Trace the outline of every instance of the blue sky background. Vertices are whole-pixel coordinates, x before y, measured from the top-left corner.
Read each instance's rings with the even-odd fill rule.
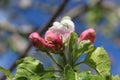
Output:
[[[0,8],[0,21],[8,19],[11,16],[9,15],[13,13],[15,14],[15,18],[13,18],[10,20],[9,21],[10,23],[18,26],[18,27],[23,24],[29,24],[35,27],[36,28],[40,28],[38,27],[44,26],[45,22],[46,24],[48,20],[49,20],[53,13],[45,11],[41,9],[35,7],[34,4],[41,3],[48,4],[48,5],[53,7],[56,8],[59,6],[62,1],[63,0],[56,0],[58,1],[52,0],[53,1],[45,0],[32,0],[31,8],[25,9],[22,8],[16,5],[18,4],[17,0],[10,0],[11,3],[5,8]],[[107,37],[107,35],[102,34],[102,32],[97,29],[99,28],[96,28],[97,34],[96,42],[94,44],[97,46],[103,46],[105,48],[109,55],[112,61],[112,68],[111,73],[112,71],[113,75],[119,74],[120,76],[120,65],[119,61],[120,57],[120,46],[118,42],[118,44],[114,41],[113,37]],[[19,56],[19,52],[15,51],[10,50],[12,49],[7,48],[4,52],[1,52],[0,57],[0,66],[5,67],[3,68],[8,68],[17,58]],[[89,0],[70,0],[67,5],[67,6],[64,11],[61,15],[65,13],[74,7],[78,5],[84,5],[89,4],[88,1]],[[83,22],[78,20],[78,18],[74,18],[73,20],[75,24],[75,29],[78,34],[78,35],[84,30],[88,28],[90,26],[88,26]],[[120,32],[120,29],[119,24],[118,27],[112,32],[115,36],[114,32]],[[45,59],[44,62],[46,66],[50,65],[50,64],[48,60],[49,59]],[[120,0],[110,0],[118,4],[120,4]],[[34,48],[30,51],[34,53],[35,53]],[[54,1],[56,2],[51,2]],[[9,36],[8,33],[7,35]],[[27,39],[28,41],[28,36]],[[42,60],[45,58],[41,59]],[[29,55],[31,55],[30,53]],[[120,43],[120,40],[119,41]],[[35,54],[34,55],[35,57]]]

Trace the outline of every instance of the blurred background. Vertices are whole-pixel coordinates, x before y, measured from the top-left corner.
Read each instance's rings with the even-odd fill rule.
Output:
[[[95,44],[95,46],[103,46],[107,51],[111,59],[112,65],[112,69],[111,71],[113,75],[117,75],[116,74],[120,75],[120,24],[120,0],[0,0],[0,66],[1,66],[14,72],[15,72],[15,61],[20,58],[27,56],[33,56],[42,61],[45,66],[46,67],[50,66],[54,66],[48,57],[44,56],[46,55],[38,52],[36,52],[34,47],[32,46],[31,45],[29,40],[28,37],[29,34],[34,31],[38,31],[41,35],[44,35],[44,32],[52,25],[53,21],[58,20],[58,21],[64,16],[70,16],[75,24],[75,29],[78,35],[84,30],[88,28],[89,27],[93,27],[97,32],[97,38]],[[0,73],[0,76],[2,76],[2,73]],[[88,67],[84,67],[84,69],[86,68]]]

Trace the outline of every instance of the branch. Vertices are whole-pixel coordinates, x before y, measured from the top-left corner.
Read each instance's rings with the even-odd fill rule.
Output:
[[[57,10],[53,15],[46,25],[38,30],[37,32],[40,32],[38,33],[43,34],[51,25],[54,21],[61,13],[65,7],[68,1],[69,0],[63,0],[62,4],[61,4]],[[18,58],[17,60],[22,58],[26,56],[31,48],[32,46],[31,42],[30,41],[25,51],[22,53],[21,54]],[[16,67],[16,60],[9,68],[10,72],[11,71]],[[0,80],[4,80],[5,79],[5,75],[4,75],[0,77]]]

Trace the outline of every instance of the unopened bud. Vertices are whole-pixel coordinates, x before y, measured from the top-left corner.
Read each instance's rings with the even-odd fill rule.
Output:
[[[80,37],[79,38],[79,42],[83,41],[84,40],[90,40],[92,44],[93,42],[94,44],[94,42],[96,38],[96,33],[94,29],[92,28],[88,28],[90,29],[87,29],[81,33]]]

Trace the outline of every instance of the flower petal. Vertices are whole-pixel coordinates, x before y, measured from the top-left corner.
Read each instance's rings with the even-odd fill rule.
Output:
[[[96,38],[96,33],[94,29],[92,28],[88,28],[90,29],[87,29],[81,33],[80,37],[79,38],[79,42],[83,41],[84,40],[90,40],[92,44],[93,42],[94,44],[94,42]]]

